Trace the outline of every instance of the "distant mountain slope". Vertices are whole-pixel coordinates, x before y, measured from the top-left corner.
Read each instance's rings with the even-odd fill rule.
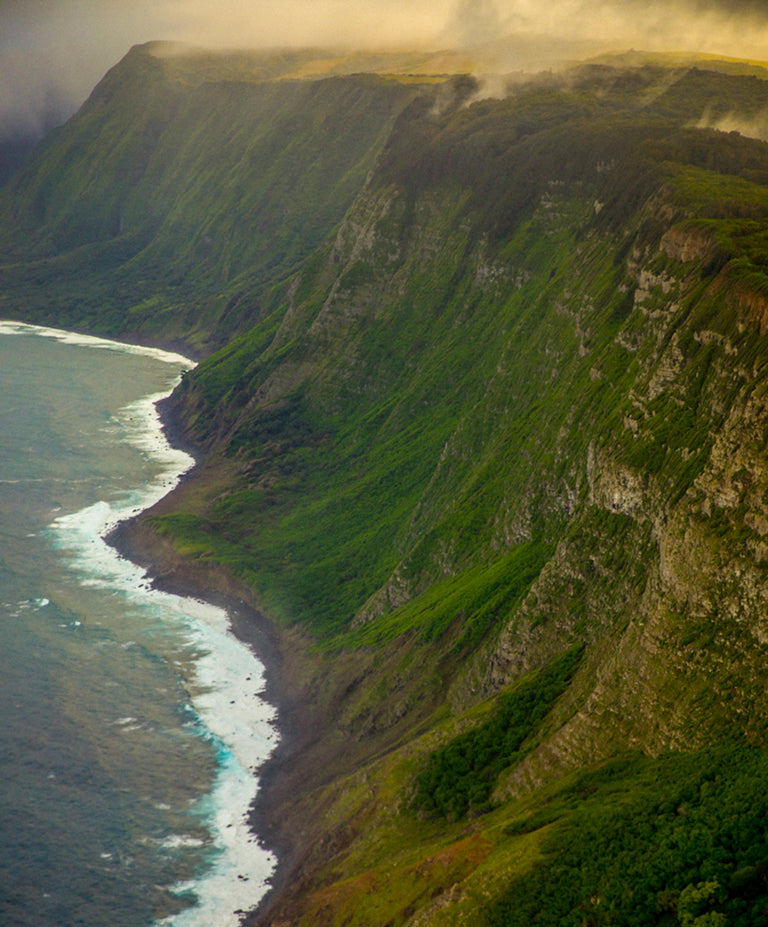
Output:
[[[338,77],[320,81],[260,80],[260,74],[295,68],[296,58],[204,57],[199,73],[186,59],[152,45],[136,47],[105,77],[76,116],[47,139],[25,169],[14,178],[0,209],[3,305],[4,313],[143,337],[184,340],[199,351],[257,322],[269,301],[270,286],[297,268],[341,219],[365,178],[397,112],[416,92],[414,84],[374,76]]]
[[[280,643],[289,736],[271,774],[259,826],[283,854],[282,880],[255,923],[305,925],[766,924],[768,861],[765,839],[768,475],[768,144],[761,140],[768,85],[761,77],[679,63],[593,64],[517,83],[505,99],[484,99],[476,81],[463,76],[431,85],[360,76],[306,82],[197,81],[141,49],[105,80],[80,115],[42,150],[5,196],[5,306],[32,300],[29,316],[190,343],[204,349],[237,334],[187,376],[172,400],[176,422],[204,457],[194,477],[126,531],[126,541],[183,577],[247,598],[270,616]],[[139,120],[126,120],[139,98],[149,100]]]
[[[30,137],[25,133],[0,139],[0,187],[8,182],[12,175],[20,168],[24,161],[39,141],[37,136]]]

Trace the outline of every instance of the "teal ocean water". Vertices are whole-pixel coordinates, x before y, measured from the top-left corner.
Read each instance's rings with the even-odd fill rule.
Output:
[[[0,323],[0,860],[0,923],[5,927],[150,927],[233,927],[264,895],[275,861],[248,830],[245,816],[258,788],[258,769],[276,746],[275,711],[263,700],[263,669],[250,650],[230,633],[227,613],[206,603],[157,592],[138,568],[116,554],[102,538],[119,521],[165,495],[193,461],[167,445],[153,403],[170,392],[189,362],[180,356],[11,323]]]

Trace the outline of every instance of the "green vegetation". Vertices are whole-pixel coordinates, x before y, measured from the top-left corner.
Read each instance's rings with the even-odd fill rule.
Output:
[[[5,312],[36,320],[166,341],[177,339],[199,351],[220,345],[268,315],[273,290],[318,248],[342,217],[364,181],[396,113],[419,88],[369,75],[330,78],[326,81],[259,81],[263,61],[220,58],[217,74],[213,55],[197,74],[184,57],[166,57],[148,45],[134,48],[104,79],[78,114],[52,136],[7,189],[0,238],[5,267],[0,267]]]
[[[768,758],[767,752],[734,745],[713,748],[688,755],[670,754],[655,760],[638,756],[610,761],[599,770],[582,775],[576,783],[559,792],[537,818],[528,821],[531,829],[561,818],[546,841],[543,859],[528,876],[518,879],[488,911],[489,927],[515,927],[519,925],[615,925],[621,927],[676,925],[759,927],[768,923],[768,845],[765,828],[768,803],[765,792]]]
[[[574,647],[532,678],[519,684],[510,692],[499,697],[491,717],[479,726],[459,736],[430,756],[425,770],[417,777],[413,805],[414,809],[452,820],[464,817],[471,811],[475,813],[490,810],[491,796],[498,776],[503,769],[520,760],[524,754],[526,741],[535,734],[554,703],[570,684],[582,655],[582,647]]]

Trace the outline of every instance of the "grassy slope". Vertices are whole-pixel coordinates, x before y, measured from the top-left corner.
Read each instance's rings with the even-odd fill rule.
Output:
[[[289,815],[334,836],[325,860],[317,851],[284,907],[301,923],[479,923],[508,916],[484,901],[546,851],[549,826],[530,830],[514,822],[532,805],[516,798],[522,783],[638,742],[651,750],[698,741],[739,724],[750,739],[762,744],[755,674],[763,657],[758,603],[738,629],[713,602],[737,545],[747,558],[758,536],[737,524],[707,482],[727,416],[750,396],[765,361],[754,302],[762,294],[762,225],[768,209],[767,156],[763,143],[685,128],[688,112],[716,92],[723,110],[764,105],[767,88],[702,72],[688,74],[637,117],[626,118],[628,100],[652,97],[658,75],[647,72],[598,96],[589,83],[568,93],[546,86],[510,99],[437,114],[418,101],[402,115],[375,175],[326,254],[302,271],[281,315],[198,368],[180,398],[195,434],[204,439],[215,420],[219,450],[243,475],[201,515],[174,515],[156,524],[197,556],[227,565],[251,584],[271,613],[308,625],[343,669],[324,664],[330,694],[353,672],[369,681],[324,702],[357,763],[387,745],[395,751],[321,788]],[[495,783],[500,806],[476,819],[445,826],[415,819],[405,799],[430,747],[473,722],[479,695],[492,695],[573,643],[587,643],[584,665],[525,760]],[[711,597],[708,611],[679,583],[661,587],[654,571],[700,556],[691,540],[674,550],[663,520],[695,525],[714,560],[698,578]],[[658,878],[670,906],[686,886],[709,877],[700,860],[678,886],[673,866]],[[728,666],[706,671],[698,654],[703,646]],[[622,677],[632,679],[615,718],[610,709]],[[745,854],[735,849],[719,880],[739,869]],[[596,731],[580,710],[586,702],[600,722]],[[447,687],[458,715],[444,713]],[[732,640],[710,630],[727,623]]]
[[[415,92],[415,85],[372,75],[312,81],[261,80],[262,72],[278,75],[296,64],[293,57],[267,68],[261,59],[232,62],[213,56],[203,69],[191,66],[186,58],[160,56],[154,46],[137,47],[105,77],[76,117],[50,137],[28,166],[15,177],[0,208],[4,233],[0,238],[4,314],[156,340],[183,340],[200,352],[255,324],[268,311],[271,289],[314,250],[342,218],[386,136],[391,119]]]
[[[377,174],[328,253],[301,272],[280,312],[200,366],[181,395],[194,438],[215,441],[246,475],[207,512],[208,525],[180,518],[177,530],[236,544],[240,566],[264,592],[270,607],[325,634],[343,630],[398,566],[403,585],[417,589],[470,567],[476,586],[499,584],[487,568],[495,560],[507,560],[516,540],[550,552],[570,514],[558,493],[567,493],[577,459],[582,468],[589,440],[628,440],[623,417],[637,413],[628,394],[641,365],[625,342],[643,337],[644,311],[633,302],[636,285],[626,255],[631,246],[658,247],[662,230],[636,209],[663,187],[670,212],[682,220],[689,210],[702,229],[736,201],[744,217],[718,223],[724,248],[744,248],[737,226],[757,222],[766,210],[764,187],[730,175],[756,173],[765,166],[764,145],[672,128],[667,119],[651,118],[673,104],[658,105],[646,121],[618,126],[605,118],[619,103],[600,104],[589,94],[561,94],[546,89],[514,102],[482,104],[431,124],[420,101],[405,113]],[[680,452],[650,418],[625,451],[685,486],[703,460],[695,447],[682,474],[680,457],[657,461],[654,446]],[[691,166],[707,158],[724,162],[722,178]],[[652,413],[674,430],[660,396]],[[595,423],[587,435],[573,425],[586,420]],[[258,519],[262,527],[257,536],[246,529]],[[269,600],[268,584],[277,584],[275,601]]]

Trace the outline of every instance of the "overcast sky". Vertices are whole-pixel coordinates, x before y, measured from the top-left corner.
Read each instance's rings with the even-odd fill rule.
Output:
[[[80,102],[110,66],[122,57],[133,44],[154,39],[174,39],[207,46],[277,46],[289,44],[420,45],[445,46],[481,42],[507,33],[550,34],[555,38],[601,40],[616,48],[699,50],[768,60],[768,2],[762,0],[505,0],[0,0],[0,125],[36,125],[48,108]],[[516,62],[504,62],[511,71]]]

